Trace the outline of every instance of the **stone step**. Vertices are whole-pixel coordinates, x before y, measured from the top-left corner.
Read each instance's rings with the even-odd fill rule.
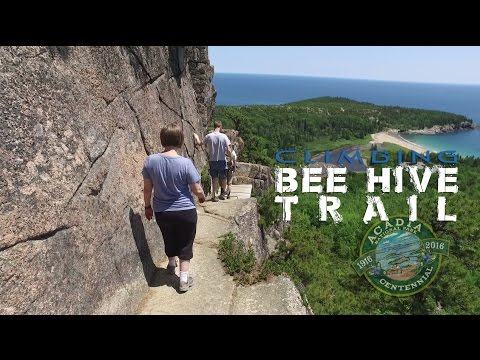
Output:
[[[231,185],[231,189],[230,196],[231,199],[242,199],[251,198],[252,186],[251,184],[244,184],[242,185]]]

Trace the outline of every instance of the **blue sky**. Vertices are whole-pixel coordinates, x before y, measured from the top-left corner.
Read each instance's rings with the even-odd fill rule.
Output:
[[[362,46],[283,47],[263,46],[256,47],[210,46],[209,51],[210,59],[215,68],[215,72],[228,73],[277,74],[362,79],[406,81],[415,82],[469,84],[480,84],[480,47],[474,47],[392,46],[384,47]]]

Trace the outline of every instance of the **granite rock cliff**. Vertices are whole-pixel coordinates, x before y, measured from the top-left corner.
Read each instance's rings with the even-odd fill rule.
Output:
[[[154,222],[147,223],[142,216],[143,206],[141,169],[146,155],[160,150],[159,133],[164,124],[174,122],[181,123],[186,134],[184,152],[199,168],[206,163],[205,153],[195,151],[192,132],[204,135],[214,107],[215,93],[211,82],[213,74],[206,47],[2,47],[0,51],[0,172],[0,314],[58,314],[123,313],[133,311],[139,303],[155,268],[154,263],[163,256],[163,246],[158,228]]]

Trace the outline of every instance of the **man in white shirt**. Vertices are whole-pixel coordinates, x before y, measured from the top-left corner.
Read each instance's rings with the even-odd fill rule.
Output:
[[[213,192],[212,197],[212,201],[215,202],[226,199],[226,189],[227,183],[226,179],[227,175],[226,157],[225,155],[227,151],[231,155],[231,148],[230,141],[225,134],[221,133],[222,123],[217,120],[214,124],[214,131],[208,134],[203,140],[203,144],[207,146],[209,157],[210,174],[212,178]],[[217,200],[216,194],[220,182],[221,193]],[[197,134],[193,134],[198,145],[202,144],[199,139]]]

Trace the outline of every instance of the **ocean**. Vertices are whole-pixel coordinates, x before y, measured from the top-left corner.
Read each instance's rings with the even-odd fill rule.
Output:
[[[460,85],[415,83],[384,81],[292,76],[241,74],[232,74],[216,73],[213,80],[214,85],[217,90],[216,105],[251,105],[256,104],[273,105],[323,96],[345,97],[354,100],[368,102],[379,105],[392,105],[423,109],[441,110],[463,115],[480,125],[480,85]],[[418,144],[423,145],[432,150],[455,150],[462,155],[471,155],[480,157],[480,128],[470,131],[437,135],[409,135],[404,138]]]

